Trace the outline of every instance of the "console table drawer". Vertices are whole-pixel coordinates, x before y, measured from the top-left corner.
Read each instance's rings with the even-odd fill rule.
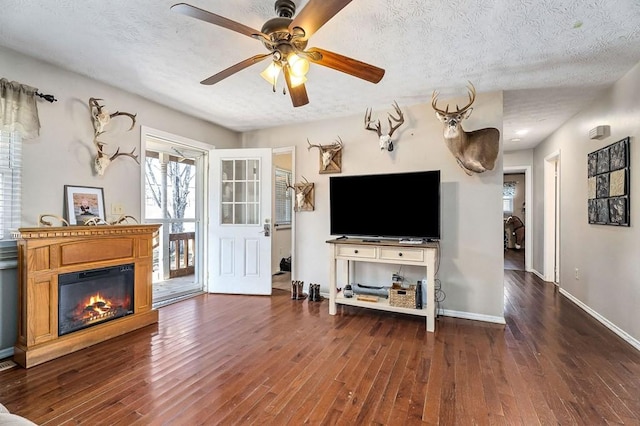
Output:
[[[343,245],[338,245],[336,248],[336,255],[340,257],[347,257],[369,259],[376,259],[376,247],[372,246]]]
[[[380,247],[380,259],[387,260],[405,261],[422,262],[424,261],[424,250],[420,249],[402,248]]]

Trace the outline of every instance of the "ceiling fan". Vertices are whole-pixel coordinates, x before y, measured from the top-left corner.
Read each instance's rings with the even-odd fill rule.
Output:
[[[171,8],[175,12],[217,25],[261,41],[270,53],[256,55],[240,62],[202,81],[201,84],[212,85],[248,67],[271,57],[273,62],[260,75],[271,83],[275,92],[278,75],[282,71],[294,107],[302,106],[309,102],[305,86],[306,76],[310,62],[336,70],[373,83],[378,83],[383,77],[385,70],[349,57],[322,49],[313,47],[306,50],[309,37],[347,5],[352,0],[310,0],[294,18],[296,6],[292,0],[275,0],[275,9],[278,16],[265,22],[260,31],[221,16],[185,3],[174,4]]]

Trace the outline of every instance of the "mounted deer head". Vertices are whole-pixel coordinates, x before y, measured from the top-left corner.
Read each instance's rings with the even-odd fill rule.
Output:
[[[459,165],[468,175],[485,172],[487,170],[493,170],[499,149],[500,131],[495,128],[485,128],[469,132],[464,131],[461,125],[462,120],[468,118],[473,110],[471,106],[475,100],[476,94],[475,88],[470,81],[468,90],[469,102],[464,107],[460,108],[456,105],[456,111],[450,113],[448,104],[445,110],[437,108],[438,91],[434,91],[432,95],[432,107],[436,113],[436,117],[445,124],[444,129],[444,139],[447,146],[456,159]]]
[[[98,141],[99,136],[106,132],[105,127],[115,116],[127,116],[133,121],[128,131],[134,128],[136,121],[136,115],[124,112],[117,111],[110,114],[107,110],[104,105],[100,105],[98,101],[103,100],[98,98],[90,98],[89,103],[92,119],[92,123],[94,130],[94,143],[97,150],[97,154],[94,160],[94,167],[97,174],[102,176],[112,160],[120,156],[127,156],[133,158],[139,165],[138,155],[135,155],[135,148],[129,153],[120,153],[120,148],[117,148],[114,154],[110,155],[105,153],[103,149],[106,143]]]
[[[339,137],[337,141],[330,145],[311,144],[309,140],[307,140],[309,145],[308,150],[312,148],[318,148],[320,155],[320,173],[341,173],[341,166],[343,143]]]
[[[371,120],[371,109],[367,109],[365,113],[364,120],[365,129],[375,131],[379,138],[380,149],[382,150],[386,148],[390,152],[394,150],[393,142],[391,138],[396,129],[398,129],[404,122],[404,117],[401,110],[394,100],[393,106],[399,117],[396,117],[389,113],[388,121],[389,123],[389,132],[383,135],[379,118],[374,124]],[[397,123],[394,126],[393,122]]]

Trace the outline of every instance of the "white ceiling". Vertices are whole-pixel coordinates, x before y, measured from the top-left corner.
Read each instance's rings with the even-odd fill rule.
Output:
[[[394,99],[401,106],[430,102],[433,90],[440,90],[443,102],[449,96],[465,96],[467,80],[472,81],[479,93],[504,90],[504,150],[531,148],[590,102],[640,60],[640,0],[354,0],[310,38],[309,47],[321,47],[386,69],[386,75],[377,85],[312,63],[306,86],[310,104],[294,109],[288,96],[277,93],[258,75],[268,62],[256,64],[212,86],[202,86],[199,81],[253,55],[267,52],[260,42],[230,30],[172,12],[169,7],[179,0],[3,0],[0,16],[0,44],[234,130],[242,131],[363,113],[367,107],[388,112]],[[265,21],[275,16],[274,0],[188,0],[191,4],[259,30]],[[294,0],[300,10],[308,0]],[[523,128],[530,131],[522,137],[515,133]],[[0,75],[11,80],[20,80],[20,76]],[[63,99],[65,93],[53,93]]]

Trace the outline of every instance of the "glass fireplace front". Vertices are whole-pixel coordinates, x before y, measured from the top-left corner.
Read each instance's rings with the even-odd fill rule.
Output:
[[[117,266],[62,274],[58,275],[58,335],[60,336],[134,313],[134,264],[127,264]]]

